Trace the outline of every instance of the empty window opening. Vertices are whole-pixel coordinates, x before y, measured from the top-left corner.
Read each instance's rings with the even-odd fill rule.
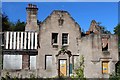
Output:
[[[108,39],[107,38],[103,38],[102,41],[102,51],[108,51]]]
[[[57,44],[58,42],[58,33],[52,33],[52,44]]]
[[[107,45],[104,47],[102,47],[102,51],[108,51],[108,42]]]
[[[62,36],[62,45],[67,44],[68,44],[68,33],[63,33]]]

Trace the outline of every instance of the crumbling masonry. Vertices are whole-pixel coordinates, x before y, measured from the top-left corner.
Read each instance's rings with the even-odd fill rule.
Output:
[[[101,28],[97,24],[95,20],[92,20],[90,27],[90,29],[83,35],[81,31],[81,27],[79,25],[71,16],[67,11],[55,10],[42,22],[38,25],[37,22],[37,13],[38,9],[36,5],[29,4],[27,8],[26,7],[27,15],[27,23],[24,32],[8,32],[10,31],[4,32],[5,40],[4,39],[3,59],[3,65],[2,76],[6,76],[5,75],[8,71],[11,76],[26,77],[30,77],[31,73],[38,77],[47,77],[66,76],[70,76],[74,74],[74,70],[79,67],[78,65],[80,56],[83,55],[84,57],[84,76],[87,78],[108,78],[110,73],[111,74],[116,71],[115,70],[115,65],[118,61],[118,40],[117,35],[109,34],[104,34],[101,32]]]

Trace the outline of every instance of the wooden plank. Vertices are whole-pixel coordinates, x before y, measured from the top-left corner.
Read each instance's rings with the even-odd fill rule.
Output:
[[[60,60],[60,76],[66,76],[67,74],[67,61],[65,60]]]
[[[23,49],[23,32],[21,32],[21,49]]]
[[[27,36],[27,32],[24,32],[24,49],[26,49],[26,44],[27,38],[26,40]]]
[[[10,32],[10,48],[8,49],[12,49],[12,44],[13,46],[12,41],[12,36],[13,32]]]
[[[31,35],[31,49],[33,49],[34,39],[34,32],[32,32]]]
[[[19,37],[19,32],[17,32],[17,49],[19,49],[19,39],[20,35]]]
[[[16,32],[13,32],[14,36],[13,47],[13,49],[16,49]]]
[[[33,49],[37,49],[37,32],[35,32],[35,48]]]
[[[107,74],[108,72],[108,61],[103,61],[102,64],[102,72],[103,74]]]
[[[8,49],[9,37],[9,32],[6,32],[6,49]]]
[[[28,33],[28,49],[30,49],[30,39],[31,35],[29,31]]]

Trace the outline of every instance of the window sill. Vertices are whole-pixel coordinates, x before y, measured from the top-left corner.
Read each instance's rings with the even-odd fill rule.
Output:
[[[108,51],[103,51],[102,50],[103,54],[108,55],[111,53]]]
[[[53,43],[52,45],[54,46],[58,46],[58,43]]]
[[[61,46],[68,46],[70,44],[64,44]]]
[[[14,72],[18,71],[18,72],[22,70],[23,69],[1,69],[4,71]]]

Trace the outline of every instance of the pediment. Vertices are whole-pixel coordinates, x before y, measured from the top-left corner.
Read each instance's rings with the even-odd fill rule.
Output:
[[[70,58],[72,56],[71,51],[67,50],[62,50],[64,51],[60,50],[56,56],[63,55],[67,54]]]
[[[50,24],[54,24],[56,27],[55,23],[58,23],[58,26],[62,26],[60,25],[67,22],[70,22],[67,24],[72,24],[78,27],[76,28],[80,30],[78,31],[81,31],[80,25],[75,21],[76,20],[72,18],[70,14],[66,11],[60,10],[55,10],[41,23],[40,27],[41,25],[41,27],[47,24],[52,25]],[[70,27],[68,26],[66,25],[66,27]]]

